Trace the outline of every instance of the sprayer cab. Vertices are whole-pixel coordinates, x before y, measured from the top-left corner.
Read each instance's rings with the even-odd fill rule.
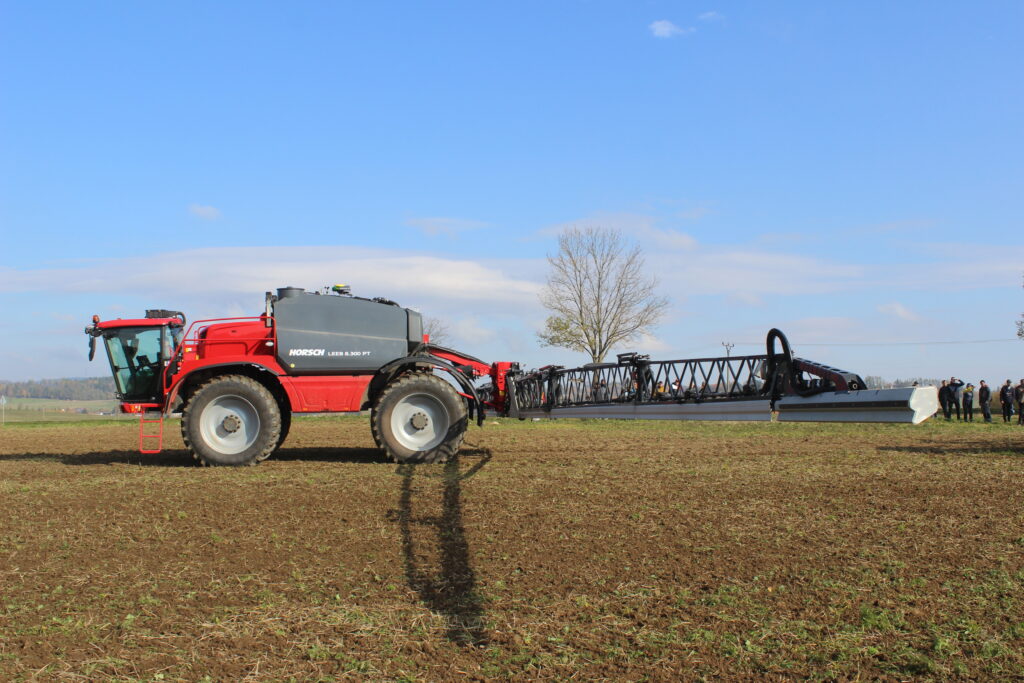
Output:
[[[165,367],[170,363],[183,336],[185,319],[179,312],[162,311],[147,311],[147,317],[139,319],[120,319],[101,321],[95,315],[92,325],[84,329],[89,338],[89,359],[93,359],[97,339],[102,339],[110,365],[119,398],[125,402],[140,403],[161,403],[163,396],[161,381]]]

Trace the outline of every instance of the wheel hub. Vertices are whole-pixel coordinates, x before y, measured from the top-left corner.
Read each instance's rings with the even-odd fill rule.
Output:
[[[431,385],[424,389],[401,397],[390,409],[389,428],[382,431],[382,436],[387,441],[389,432],[397,447],[415,452],[429,451],[442,444],[447,437],[451,428],[452,422],[445,404],[435,392],[440,392]]]
[[[244,395],[224,393],[211,398],[199,411],[199,436],[209,449],[221,455],[228,456],[243,453],[256,443],[262,431],[260,415],[255,405]]]
[[[235,433],[241,426],[241,420],[235,415],[227,415],[222,422],[222,426],[225,431],[229,433]]]

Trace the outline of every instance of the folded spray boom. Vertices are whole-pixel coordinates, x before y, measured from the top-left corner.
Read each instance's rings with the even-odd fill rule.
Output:
[[[512,370],[506,378],[508,416],[524,418],[591,417],[626,419],[746,420],[768,421],[776,411],[779,421],[876,422],[920,423],[939,409],[935,387],[892,389],[868,389],[860,375],[793,356],[786,335],[774,328],[767,333],[767,354],[743,356],[657,361],[636,353],[620,354],[614,363],[589,364],[578,368],[550,366],[527,372]]]

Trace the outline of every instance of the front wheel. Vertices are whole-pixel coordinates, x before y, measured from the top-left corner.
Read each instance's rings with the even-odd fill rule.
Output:
[[[286,409],[280,411],[281,425],[276,447],[273,452],[280,450],[287,437],[290,430],[291,422],[291,412]],[[258,460],[263,460],[271,454],[269,453]]]
[[[385,388],[378,398],[371,415],[373,436],[391,458],[400,463],[428,463],[445,462],[457,452],[463,440],[467,423],[466,403],[449,383],[433,375],[422,373],[406,374]]]
[[[184,408],[181,422],[183,441],[196,459],[207,465],[221,465],[236,466],[253,464],[267,458],[278,445],[282,427],[280,409],[271,392],[260,383],[248,377],[237,375],[230,375],[211,379],[198,388]]]

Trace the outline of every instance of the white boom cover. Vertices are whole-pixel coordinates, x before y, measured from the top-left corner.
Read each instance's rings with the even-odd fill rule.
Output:
[[[802,422],[877,422],[918,424],[935,414],[938,408],[937,390],[933,387],[827,392],[808,397],[789,396],[780,399],[775,403],[779,421]],[[518,418],[594,418],[617,419],[661,419],[715,421],[769,421],[772,416],[769,400],[710,401],[702,403],[678,403],[670,402],[647,404],[619,403],[574,406],[550,409],[528,409],[518,411]]]
[[[936,387],[918,387],[838,392],[827,392],[808,397],[789,396],[779,399],[776,403],[779,421],[814,422],[890,422],[919,424],[938,412],[939,405]]]

